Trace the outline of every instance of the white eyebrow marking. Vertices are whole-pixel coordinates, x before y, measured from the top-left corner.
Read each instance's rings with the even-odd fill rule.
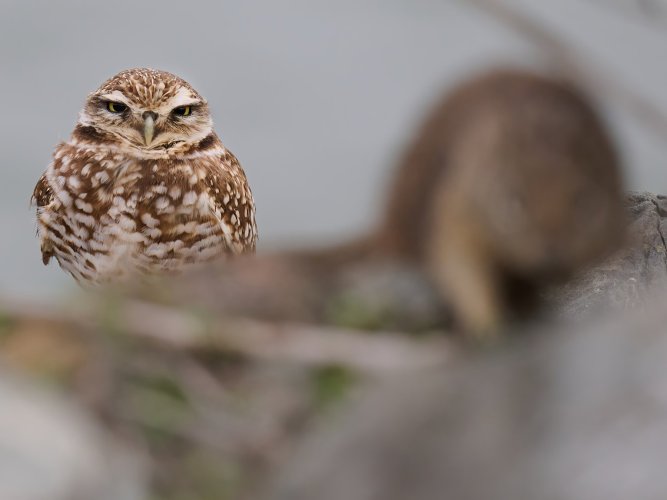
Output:
[[[167,113],[177,107],[191,105],[195,105],[202,104],[202,100],[199,99],[193,96],[189,90],[185,87],[181,87],[176,93],[173,97],[166,101],[164,105],[160,106],[159,111],[157,112]]]
[[[104,94],[98,96],[100,99],[113,101],[117,102],[121,102],[129,106],[129,100],[120,91],[116,90],[112,92]]]

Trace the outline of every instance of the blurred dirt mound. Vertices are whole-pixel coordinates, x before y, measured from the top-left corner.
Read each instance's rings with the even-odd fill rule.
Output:
[[[667,314],[662,303],[654,303],[647,313],[605,321],[592,328],[545,331],[535,336],[474,357],[447,369],[389,380],[370,387],[335,420],[329,419],[311,431],[289,464],[279,471],[264,500],[401,500],[482,499],[621,500],[632,498],[655,500],[667,498],[667,481],[662,471],[667,455],[667,330]]]
[[[115,441],[76,406],[67,404],[51,394],[36,389],[25,381],[10,375],[5,369],[0,374],[0,481],[0,498],[10,500],[88,500],[92,498],[103,500],[140,500],[147,497],[147,485],[146,468],[140,455],[131,452],[129,448]]]

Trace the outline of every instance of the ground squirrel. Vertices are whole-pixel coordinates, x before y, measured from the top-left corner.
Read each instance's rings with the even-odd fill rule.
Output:
[[[494,331],[527,298],[533,298],[540,285],[559,281],[608,254],[617,245],[623,232],[622,181],[616,152],[601,120],[586,97],[571,84],[518,70],[497,70],[462,84],[432,111],[395,174],[384,219],[378,232],[378,244],[392,257],[423,263],[462,327],[470,332]]]

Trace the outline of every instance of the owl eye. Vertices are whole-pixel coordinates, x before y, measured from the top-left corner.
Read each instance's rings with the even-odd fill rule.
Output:
[[[191,113],[191,106],[181,106],[174,108],[172,112],[174,115],[181,116],[189,116]]]
[[[126,109],[127,111],[127,105],[121,103],[109,101],[106,104],[106,109],[112,113],[118,114],[123,113]]]

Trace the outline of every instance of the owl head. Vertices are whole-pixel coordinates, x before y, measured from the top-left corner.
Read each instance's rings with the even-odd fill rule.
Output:
[[[89,95],[79,118],[79,125],[86,127],[92,127],[108,141],[119,147],[128,148],[140,156],[153,157],[156,153],[161,155],[183,150],[198,143],[212,133],[212,122],[206,101],[186,81],[168,72],[142,68],[123,71],[106,81],[95,91]]]

